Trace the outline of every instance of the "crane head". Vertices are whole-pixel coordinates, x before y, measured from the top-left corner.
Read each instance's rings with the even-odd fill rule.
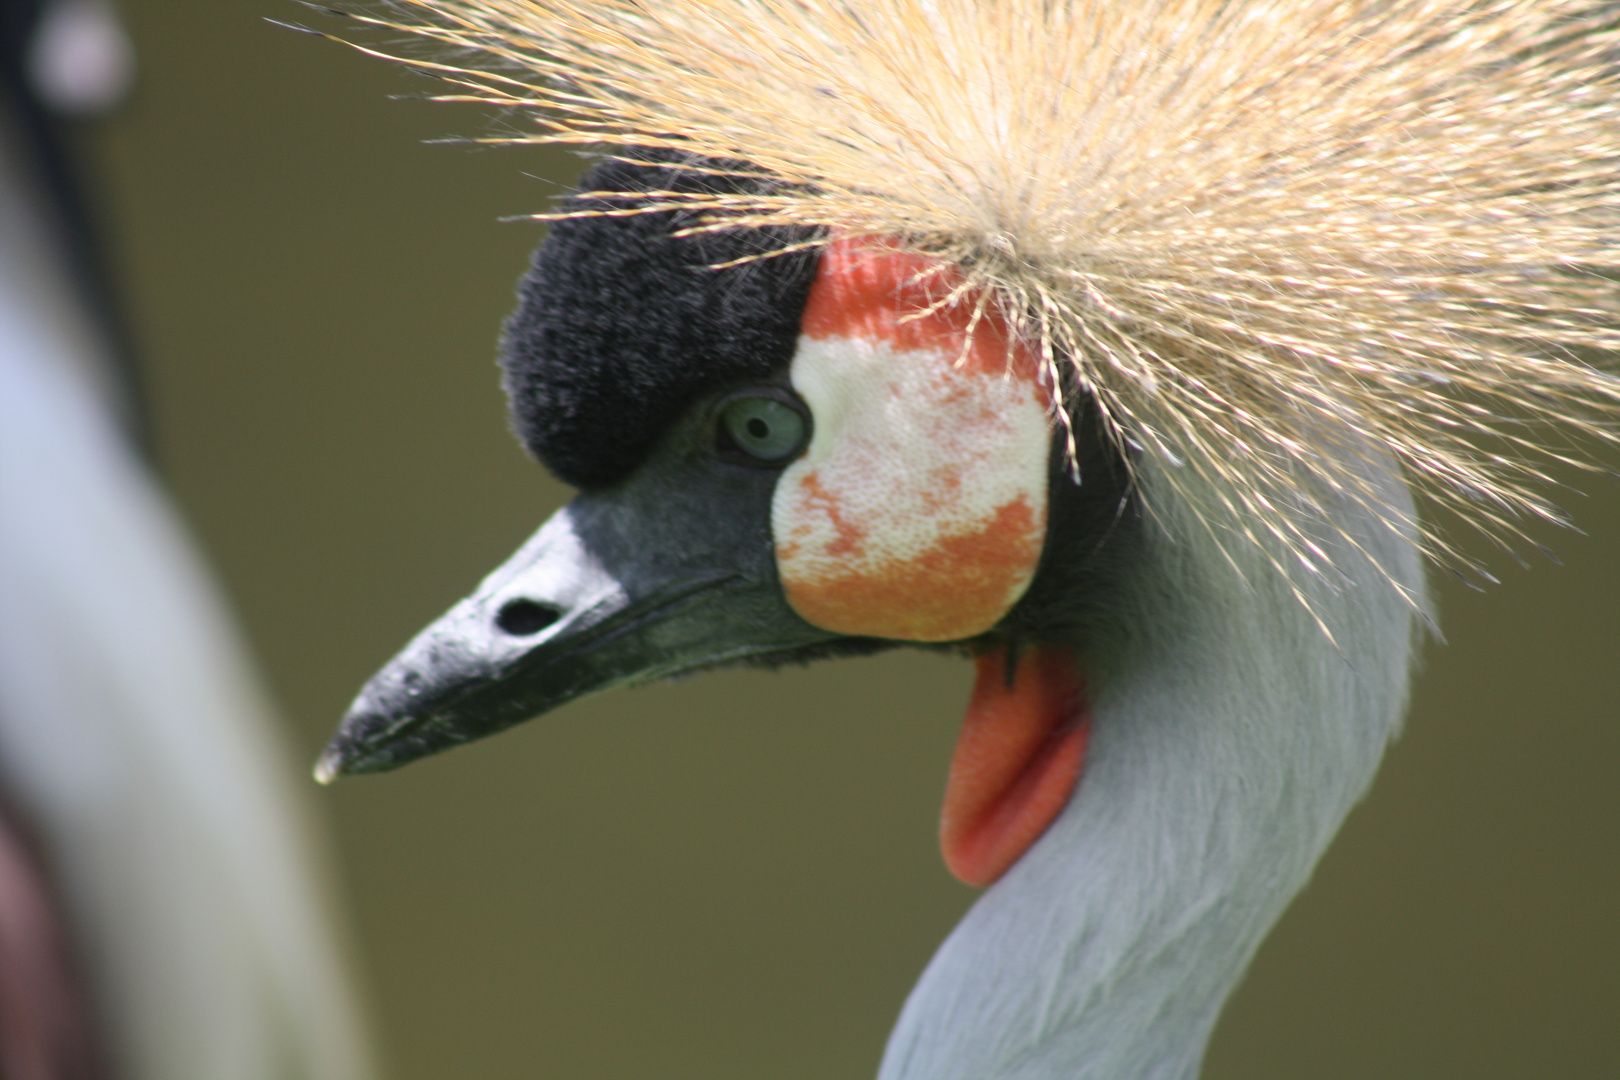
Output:
[[[1066,583],[1113,549],[1128,503],[1163,521],[1187,509],[1229,568],[1260,558],[1333,640],[1338,629],[1309,598],[1349,574],[1330,551],[1358,552],[1364,516],[1455,565],[1474,568],[1450,538],[1380,481],[1396,468],[1418,492],[1504,544],[1524,539],[1524,520],[1562,516],[1539,492],[1546,460],[1581,462],[1543,432],[1619,442],[1620,380],[1582,358],[1620,345],[1614,317],[1616,189],[1612,12],[1590,0],[1501,5],[1437,4],[972,2],[740,5],[726,17],[674,0],[649,21],[631,7],[564,1],[422,0],[412,17],[353,13],[357,23],[453,47],[466,64],[406,59],[459,85],[446,99],[538,110],[537,132],[493,141],[598,144],[616,153],[558,215],[507,331],[506,368],[517,428],[535,455],[582,494],[369,685],[320,763],[321,776],[378,770],[486,734],[592,690],[730,663],[775,663],[904,643],[962,648],[985,658],[974,706],[1023,691],[1022,665],[1091,648],[1098,635],[1049,632],[1048,623],[1084,624],[1107,606]],[[993,774],[1018,791],[1041,740],[1010,739]],[[1422,591],[1375,559],[1371,570],[1418,612]],[[1053,703],[1084,681],[1078,670],[1050,679]],[[1143,494],[1137,458],[1154,470],[1153,500]],[[1072,704],[1035,707],[1039,715],[1083,714]]]
[[[734,663],[779,664],[908,644],[960,649],[980,656],[980,673],[945,814],[946,858],[961,877],[982,884],[999,875],[1059,811],[1079,773],[1085,737],[1083,681],[1073,660],[1074,580],[1121,529],[1128,493],[1110,447],[1091,439],[1085,462],[1068,455],[1070,428],[1088,417],[1061,415],[1046,373],[948,267],[875,241],[846,240],[781,229],[687,234],[692,214],[669,211],[563,220],[540,248],[507,331],[503,358],[516,428],[533,454],[581,491],[471,595],[427,629],[365,687],[317,768],[322,778],[384,770],[502,729],[591,692]],[[668,154],[602,163],[586,184],[624,193],[723,186]]]

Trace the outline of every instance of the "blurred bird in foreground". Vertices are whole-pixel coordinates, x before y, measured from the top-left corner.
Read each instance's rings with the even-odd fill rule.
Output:
[[[904,1008],[879,1072],[882,1078],[1192,1078],[1226,995],[1369,781],[1401,718],[1428,608],[1422,560],[1485,578],[1465,530],[1513,551],[1536,520],[1563,520],[1543,491],[1549,461],[1589,467],[1614,439],[1620,383],[1599,364],[1620,342],[1620,124],[1615,6],[1586,0],[1148,0],[872,0],[864,3],[770,0],[403,0],[351,15],[393,42],[373,49],[449,82],[439,100],[493,104],[533,127],[483,141],[591,146],[604,157],[556,211],[507,327],[502,356],[517,434],[579,497],[367,685],[317,768],[322,778],[388,769],[609,687],[732,663],[776,664],[911,644],[973,656],[978,672],[946,790],[940,840],[952,871],[987,891],[937,954]]]
[[[104,111],[121,100],[132,76],[132,51],[107,4],[98,0],[8,0],[0,5],[5,84],[0,110],[0,1076],[15,1080],[362,1080],[371,1074],[351,990],[319,890],[305,803],[292,790],[276,723],[199,559],[137,449],[131,382],[64,132],[66,121]]]

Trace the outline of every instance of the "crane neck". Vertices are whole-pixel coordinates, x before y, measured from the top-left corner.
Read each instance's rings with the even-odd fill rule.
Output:
[[[1266,933],[1309,874],[1352,805],[1364,792],[1404,713],[1424,594],[1421,560],[1412,539],[1386,521],[1414,521],[1411,499],[1391,464],[1364,478],[1385,509],[1378,515],[1359,503],[1336,506],[1318,531],[1335,576],[1284,578],[1265,549],[1192,513],[1186,477],[1176,475],[1176,493],[1150,462],[1139,471],[1147,513],[1138,552],[1114,606],[1118,633],[1079,645],[1093,694],[1091,735],[1083,774],[1067,807],[1029,851],[986,892],[938,952],[909,999],[888,1045],[879,1080],[1193,1080],[1220,1009]]]

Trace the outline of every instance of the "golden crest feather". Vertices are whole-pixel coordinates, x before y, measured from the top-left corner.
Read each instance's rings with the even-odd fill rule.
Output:
[[[1169,482],[1193,469],[1222,504],[1199,508],[1209,528],[1258,540],[1312,573],[1325,569],[1296,507],[1349,497],[1384,515],[1362,467],[1388,453],[1420,492],[1504,544],[1522,538],[1526,519],[1562,517],[1538,491],[1549,460],[1585,464],[1582,441],[1614,442],[1620,381],[1594,365],[1620,343],[1620,13],[1613,3],[1568,0],[399,0],[350,17],[434,43],[424,56],[356,45],[438,75],[454,87],[436,98],[521,110],[533,129],[482,141],[677,148],[773,179],[763,195],[648,194],[643,211],[699,204],[707,229],[794,224],[894,243],[960,267],[960,299],[1001,316],[1064,384],[1090,391],[1116,439],[1164,461]],[[1444,561],[1468,563],[1436,526],[1400,521]]]

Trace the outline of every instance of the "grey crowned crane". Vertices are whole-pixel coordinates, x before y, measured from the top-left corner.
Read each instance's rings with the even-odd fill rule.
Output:
[[[307,816],[273,717],[215,589],[137,444],[119,345],[66,138],[70,121],[113,104],[131,73],[129,44],[102,0],[3,0],[0,4],[0,706],[0,1076],[15,1080],[363,1080],[372,1075],[355,1003],[320,889]]]
[[[410,0],[356,19],[436,46],[403,59],[454,84],[443,97],[534,113],[536,130],[491,140],[606,146],[536,255],[502,345],[515,428],[533,455],[581,492],[468,598],[427,629],[365,687],[316,769],[321,778],[382,770],[490,734],[589,692],[727,664],[772,665],[909,645],[970,655],[978,670],[948,781],[939,836],[952,872],[986,890],[910,994],[880,1068],[883,1080],[1189,1080],[1228,992],[1369,781],[1404,712],[1416,647],[1430,618],[1422,561],[1476,568],[1418,500],[1512,544],[1526,519],[1558,517],[1536,490],[1540,465],[1577,438],[1611,441],[1620,383],[1592,365],[1619,343],[1616,34],[1612,6],[1567,0],[1252,0],[873,0],[863,3],[769,0]]]

